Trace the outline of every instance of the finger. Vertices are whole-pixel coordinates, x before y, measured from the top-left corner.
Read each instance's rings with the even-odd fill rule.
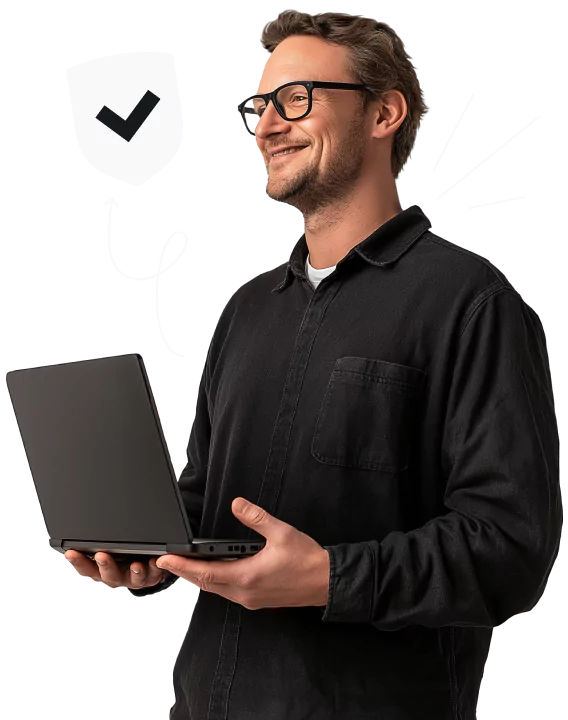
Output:
[[[124,579],[124,572],[118,566],[111,554],[98,551],[94,556],[97,564],[102,581],[110,587],[117,587],[125,584]]]
[[[141,562],[135,562],[130,565],[130,587],[135,589],[138,588],[149,587],[155,585],[163,579],[164,571],[156,567],[155,560],[151,559],[148,564]]]
[[[158,582],[168,574],[166,571],[160,568],[156,564],[156,558],[150,558],[148,565],[148,583],[154,584]]]
[[[79,574],[86,577],[90,577],[94,580],[101,581],[101,578],[97,564],[85,555],[75,550],[68,550],[64,553],[66,558],[71,563]]]
[[[148,582],[148,573],[146,568],[143,563],[139,562],[135,562],[130,565],[130,576],[129,587],[135,589],[139,589],[147,586]]]

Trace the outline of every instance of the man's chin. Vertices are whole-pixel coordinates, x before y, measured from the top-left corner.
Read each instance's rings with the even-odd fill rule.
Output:
[[[267,183],[266,188],[266,192],[268,196],[272,199],[280,201],[286,201],[284,200],[291,195],[291,189],[288,183],[284,183],[281,181],[273,180],[275,179],[269,177]]]
[[[293,198],[293,193],[271,190],[267,184],[266,193],[271,199],[276,201],[283,202],[287,202]]]
[[[280,195],[276,196],[270,194],[267,189],[266,193],[271,200],[273,200],[281,205],[292,208],[296,206],[292,204],[294,202],[293,198],[292,198],[287,195],[286,196]]]

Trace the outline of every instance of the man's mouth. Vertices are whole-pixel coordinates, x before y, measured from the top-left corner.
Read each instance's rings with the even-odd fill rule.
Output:
[[[275,154],[275,155],[270,154],[270,161],[280,158],[286,157],[290,155],[294,154],[299,151],[305,149],[304,147],[292,147]]]

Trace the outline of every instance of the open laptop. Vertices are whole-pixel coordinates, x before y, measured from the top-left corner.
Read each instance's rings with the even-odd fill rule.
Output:
[[[227,560],[254,555],[266,544],[265,540],[194,538],[173,468],[142,357],[135,353],[11,371],[5,377],[52,547],[62,553],[71,548],[92,557],[98,550],[110,553],[119,561],[143,560],[168,553],[202,559]]]

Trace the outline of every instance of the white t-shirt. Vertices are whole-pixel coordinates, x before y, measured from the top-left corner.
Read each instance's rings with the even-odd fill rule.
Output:
[[[308,278],[314,288],[314,290],[322,279],[330,274],[335,269],[336,265],[327,268],[317,269],[312,267],[309,261],[309,252],[306,261],[306,265],[305,267]]]

